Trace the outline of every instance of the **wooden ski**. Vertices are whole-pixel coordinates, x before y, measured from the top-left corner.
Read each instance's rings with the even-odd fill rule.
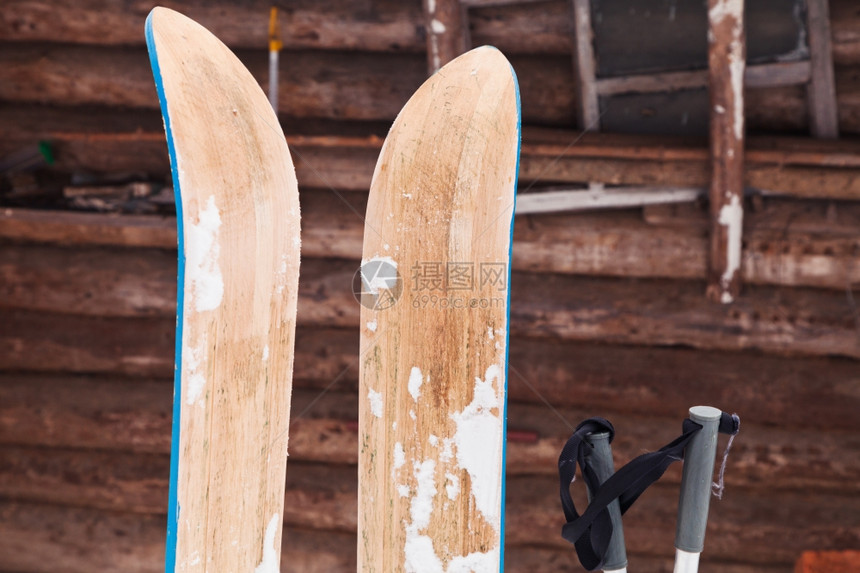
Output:
[[[360,367],[358,571],[364,573],[501,571],[503,558],[506,391],[510,254],[519,148],[519,94],[513,69],[499,51],[485,46],[458,57],[425,82],[404,107],[387,136],[371,183],[359,284],[362,292]]]
[[[155,8],[146,21],[146,37],[166,131],[173,175],[179,231],[178,305],[174,409],[166,571],[221,573],[231,571],[279,572],[299,263],[299,207],[296,179],[284,135],[263,91],[237,58],[205,28],[172,10]]]

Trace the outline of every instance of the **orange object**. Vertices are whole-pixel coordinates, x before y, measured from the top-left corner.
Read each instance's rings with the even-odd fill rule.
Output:
[[[805,551],[798,560],[795,567],[795,573],[860,573],[860,550],[847,550],[843,551]]]

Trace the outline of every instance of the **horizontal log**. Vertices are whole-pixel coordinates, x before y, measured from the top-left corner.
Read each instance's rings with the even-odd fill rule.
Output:
[[[856,363],[848,359],[788,358],[750,353],[703,352],[684,348],[634,347],[516,338],[511,340],[509,390],[512,401],[538,403],[545,400],[557,407],[575,407],[598,412],[610,410],[628,414],[644,411],[671,417],[696,402],[719,405],[764,424],[782,425],[788,418],[799,428],[857,430],[855,413],[860,406]],[[157,381],[136,381],[134,385],[111,376],[115,370],[104,368],[105,376],[69,376],[61,373],[70,366],[64,355],[80,354],[77,346],[99,354],[101,348],[110,349],[114,338],[109,330],[99,330],[97,337],[76,337],[49,359],[32,360],[28,367],[57,374],[4,375],[0,388],[3,398],[3,434],[17,443],[166,452],[170,416],[171,344],[150,345],[148,364],[161,364],[147,373]],[[297,330],[295,376],[297,386],[320,390],[329,386],[354,392],[357,388],[358,331],[302,327]],[[90,319],[53,319],[52,327],[87,333]],[[24,350],[33,344],[25,338],[18,338]],[[296,416],[305,408],[294,398]],[[76,365],[85,370],[97,369],[86,362]],[[135,413],[144,408],[147,414],[138,420]],[[141,330],[133,322],[125,328]]]
[[[580,133],[556,130],[526,129],[522,148],[521,187],[558,182],[689,187],[707,188],[709,180],[708,147],[705,139]],[[52,141],[56,152],[55,169],[73,172],[83,170],[106,172],[124,171],[149,173],[151,177],[166,177],[169,169],[165,140],[156,111],[142,111],[132,116],[104,108],[72,113],[48,107],[10,105],[0,108],[0,122],[8,126],[8,136],[0,142],[0,155],[9,154],[39,139]],[[827,142],[790,138],[749,138],[745,185],[799,197],[857,199],[860,195],[857,172],[860,167],[860,143],[844,140]],[[288,135],[301,188],[309,188],[367,191],[382,141],[375,124],[329,122],[311,129],[350,132],[364,130],[365,136],[336,137]],[[306,123],[285,122],[285,129],[301,129]]]
[[[860,532],[854,527],[860,503],[856,495],[776,491],[766,486],[752,489],[733,488],[719,503],[714,503],[709,518],[710,532],[707,555],[710,559],[729,560],[741,549],[747,563],[793,563],[802,547],[819,542],[818,548],[829,549],[860,540]],[[142,506],[133,493],[138,488],[157,485],[163,501],[146,508],[156,515],[166,513],[166,478],[166,466],[157,474],[151,471],[136,479],[131,468],[115,468],[108,459],[62,460],[73,464],[66,476],[52,481],[50,472],[42,484],[40,470],[51,462],[36,455],[27,458],[28,452],[3,450],[3,458],[14,470],[1,486],[4,497],[23,502],[34,502],[33,496],[47,494],[57,505],[86,504],[93,495],[103,498],[96,490],[103,479],[91,479],[92,471],[77,472],[79,465],[92,466],[99,462],[110,464],[105,472],[120,471],[123,475],[112,474],[117,481],[128,478],[129,499],[112,505],[111,511],[125,513],[128,505]],[[357,478],[355,466],[292,464],[288,467],[284,520],[291,527],[355,533],[357,524]],[[542,545],[563,549],[568,547],[558,534],[558,523],[563,520],[558,504],[555,475],[531,475],[508,476],[506,502],[506,542],[509,546]],[[661,482],[643,496],[625,521],[625,535],[630,552],[649,555],[660,555],[664,545],[670,544],[674,532],[677,480],[673,484]],[[20,474],[23,468],[36,474],[29,485]],[[53,493],[48,489],[51,485],[69,493]],[[121,464],[127,461],[123,455],[115,460]],[[36,467],[25,468],[29,460]]]
[[[419,52],[425,49],[420,5],[391,0],[358,7],[350,3],[331,0],[324,2],[291,2],[281,25],[281,36],[287,48],[330,49],[352,49],[372,51],[402,51]],[[0,17],[0,40],[20,42],[52,42],[109,45],[143,44],[143,22],[147,9],[129,9],[118,0],[77,2],[66,0],[51,3],[49,7],[33,0],[9,0],[7,8]],[[473,45],[492,44],[507,53],[565,54],[570,51],[569,4],[560,0],[543,2],[537,6],[524,2],[498,7],[476,7],[482,4],[494,3],[481,0],[469,12]],[[248,3],[237,4],[224,1],[208,2],[204,5],[184,0],[170,4],[176,9],[201,23],[232,47],[264,49],[267,45],[267,5]],[[855,7],[851,0],[830,0],[833,35],[834,62],[839,66],[851,66],[860,62],[860,35]]]
[[[704,88],[708,87],[708,70],[694,70],[692,71],[670,72],[605,78],[597,80],[596,87],[599,94],[605,96],[629,93],[649,93]],[[806,84],[810,77],[810,65],[808,61],[800,62],[783,62],[772,64],[760,64],[747,67],[744,73],[744,88],[749,89],[789,85]]]
[[[158,573],[164,571],[164,541],[166,533],[164,516],[101,511],[93,508],[66,507],[47,504],[12,502],[4,500],[0,502],[0,570],[22,573],[48,573],[59,570],[71,573],[90,573],[94,571],[123,571],[129,573]],[[354,535],[327,531],[312,531],[286,527],[284,533],[284,542],[281,560],[283,573],[351,573],[355,571]]]
[[[841,292],[810,289],[751,286],[737,304],[726,308],[712,306],[702,300],[700,283],[687,281],[612,279],[550,274],[532,274],[516,271],[512,278],[512,332],[520,335],[557,337],[572,340],[657,345],[687,345],[704,349],[733,350],[755,349],[786,354],[860,356],[851,299]],[[357,326],[359,307],[350,289],[358,262],[339,259],[304,259],[299,289],[299,323],[306,325]],[[28,317],[10,310],[2,351],[11,366],[32,364],[36,369],[41,356],[58,349],[84,333],[68,333],[45,327],[54,316],[40,313]],[[23,293],[19,304],[12,295],[23,290],[10,279],[9,295],[0,306],[59,312],[80,307],[85,312],[112,317],[135,316],[158,313],[173,317],[167,294],[149,308],[116,297],[120,304],[114,307],[86,301],[87,288],[77,288],[70,294],[51,295],[47,290],[28,300]],[[67,364],[72,371],[117,371],[144,375],[159,364],[146,365],[138,355],[142,332],[127,332],[119,318],[104,318],[88,327],[90,337],[100,328],[119,328],[112,353],[99,356],[69,355]],[[153,343],[164,345],[172,338],[172,317],[169,324],[155,319],[141,325]],[[404,304],[434,304],[445,292],[404,290]],[[50,335],[30,341],[37,345],[22,353],[16,332],[40,335],[51,329]],[[38,290],[40,280],[20,282]],[[163,283],[163,292],[171,294],[172,280]],[[87,370],[77,363],[86,361],[96,370]],[[776,266],[773,274],[781,277],[782,267]],[[84,274],[77,274],[83,284],[88,284]]]
[[[782,200],[771,198],[755,198],[752,202],[752,208],[747,210],[744,215],[744,236],[757,231],[772,234],[778,232],[785,236],[795,232],[818,237],[846,237],[855,235],[860,227],[860,203],[828,201],[802,201]],[[702,205],[689,203],[673,205],[648,205],[643,208],[643,218],[652,225],[705,229],[708,224],[707,212]]]
[[[137,470],[143,462],[156,469],[166,467],[169,447],[171,386],[168,382],[92,380],[68,378],[9,377],[3,376],[0,445],[58,448],[55,465],[46,464],[53,454],[35,450],[33,463],[55,480],[68,479],[94,491],[72,493],[49,482],[40,485],[26,476],[38,471],[17,470],[20,491],[35,487],[57,502],[68,503],[75,498],[90,499],[89,504],[115,509],[154,508],[160,498],[149,488],[150,474]],[[635,400],[635,404],[598,404],[577,397],[595,392],[575,376],[564,388],[568,394],[557,401],[558,389],[539,381],[527,389],[539,391],[546,403],[519,403],[526,390],[521,373],[512,363],[510,384],[508,474],[554,473],[559,452],[576,423],[596,413],[614,420],[619,433],[613,447],[619,465],[638,455],[643,448],[654,449],[673,438],[689,405],[703,399],[701,391],[674,391],[686,404],[665,414],[648,408],[648,399]],[[823,412],[818,420],[779,427],[764,427],[754,408],[743,409],[750,400],[730,400],[709,402],[742,414],[745,432],[732,449],[731,472],[726,479],[730,486],[757,486],[767,482],[773,490],[810,488],[818,491],[857,492],[859,487],[854,477],[860,469],[860,443],[855,437],[858,423],[851,417],[840,425],[827,423],[839,410]],[[339,464],[357,464],[358,441],[354,423],[359,413],[353,384],[295,388],[290,438],[290,460]],[[142,480],[138,497],[130,505],[118,507],[111,504],[124,489],[97,470],[105,465],[106,450],[115,451],[109,456],[133,456],[130,468],[116,471],[128,480]],[[72,479],[71,466],[90,476]],[[62,448],[85,448],[97,452],[76,451],[64,455]],[[639,396],[635,388],[625,388],[621,396]],[[165,459],[146,462],[146,455],[163,454]],[[670,471],[669,481],[678,482],[681,474]],[[803,428],[816,424],[823,428],[813,433]],[[728,390],[739,395],[741,388],[736,385]],[[857,397],[841,397],[856,405]],[[15,465],[8,461],[0,465],[9,469]],[[66,455],[72,462],[59,462]],[[816,472],[804,471],[815,466]]]
[[[295,117],[364,120],[393,120],[404,104],[426,78],[422,54],[342,52],[281,51],[282,68],[279,78],[279,109],[282,114]],[[147,54],[144,48],[118,47],[109,50],[88,46],[60,46],[44,44],[21,44],[0,51],[0,99],[21,103],[52,102],[65,105],[97,105],[157,109],[158,103]],[[567,57],[545,57],[522,56],[513,60],[522,88],[524,122],[572,124],[572,78]],[[268,75],[267,51],[238,50],[236,54],[262,86]]]
[[[281,53],[284,71],[280,74],[279,107],[283,115],[292,117],[376,121],[391,121],[425,77],[421,63],[424,59],[421,54],[293,51]],[[60,46],[45,44],[21,44],[0,51],[0,99],[20,104],[91,105],[157,109],[157,101],[145,50],[133,47],[119,47],[109,50],[86,46]],[[561,56],[511,56],[512,64],[517,71],[522,92],[523,120],[526,124],[571,126],[574,122],[575,92],[569,55]],[[805,91],[795,85],[748,91],[748,122],[750,131],[793,131],[807,128],[808,116],[797,111],[805,109]],[[841,130],[846,133],[857,133],[860,129],[860,104],[855,74],[848,68],[837,68],[836,78]],[[265,50],[240,50],[236,53],[261,84],[267,77],[267,59]]]
[[[162,516],[148,516],[42,504],[2,501],[0,506],[0,570],[21,573],[50,573],[60,566],[69,573],[88,573],[95,570],[121,570],[128,573],[147,573],[163,571],[163,542],[165,531]],[[292,528],[286,527],[281,564],[283,573],[353,573],[355,569],[355,534]],[[508,545],[505,552],[506,570],[536,573],[551,573],[578,567],[572,548]],[[708,564],[724,573],[743,573],[789,571],[786,566],[712,561]],[[659,557],[630,553],[630,564],[643,573],[662,573],[672,568],[671,561],[665,555]]]
[[[669,210],[648,208],[645,222],[635,212],[550,214],[519,219],[515,224],[512,266],[516,270],[544,273],[653,278],[698,279],[705,277],[707,257],[707,227],[697,207],[689,206]],[[145,249],[133,251],[86,248],[74,250],[46,246],[24,245],[7,247],[0,255],[2,306],[56,312],[117,316],[133,316],[175,313],[175,259],[168,252]],[[817,204],[776,204],[773,208],[747,218],[742,264],[747,283],[830,288],[842,291],[850,284],[860,282],[860,265],[854,264],[860,243],[860,231],[853,225],[857,210],[850,204],[841,209]],[[145,217],[129,216],[128,230],[118,231],[121,217],[56,212],[56,219],[44,212],[12,209],[1,215],[0,235],[15,241],[53,242],[63,246],[114,242],[124,245],[150,244],[159,248],[176,242],[176,232],[170,219],[152,218],[152,226]],[[360,257],[366,196],[359,193],[303,192],[303,256],[308,260],[318,257],[356,258]]]

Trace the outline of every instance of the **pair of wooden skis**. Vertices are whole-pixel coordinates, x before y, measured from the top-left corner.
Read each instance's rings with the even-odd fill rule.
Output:
[[[366,219],[361,279],[358,569],[363,572],[485,572],[502,570],[504,470],[510,247],[519,151],[519,99],[515,75],[502,54],[488,47],[464,54],[429,79],[406,104],[387,136],[373,177]],[[146,35],[169,146],[179,225],[179,274],[174,421],[166,571],[279,572],[300,253],[299,199],[295,174],[284,135],[263,91],[237,58],[207,30],[172,10],[155,8],[147,20]]]

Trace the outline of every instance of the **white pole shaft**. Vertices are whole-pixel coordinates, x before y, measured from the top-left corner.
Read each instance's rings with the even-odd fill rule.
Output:
[[[607,569],[603,569],[604,573],[627,573],[627,569],[625,566],[625,568],[609,570]]]
[[[674,573],[697,573],[698,569],[700,553],[688,552],[680,549],[676,549],[676,552],[674,568]]]
[[[269,100],[272,107],[277,115],[278,110],[278,66],[279,54],[277,50],[270,50],[269,55]]]

